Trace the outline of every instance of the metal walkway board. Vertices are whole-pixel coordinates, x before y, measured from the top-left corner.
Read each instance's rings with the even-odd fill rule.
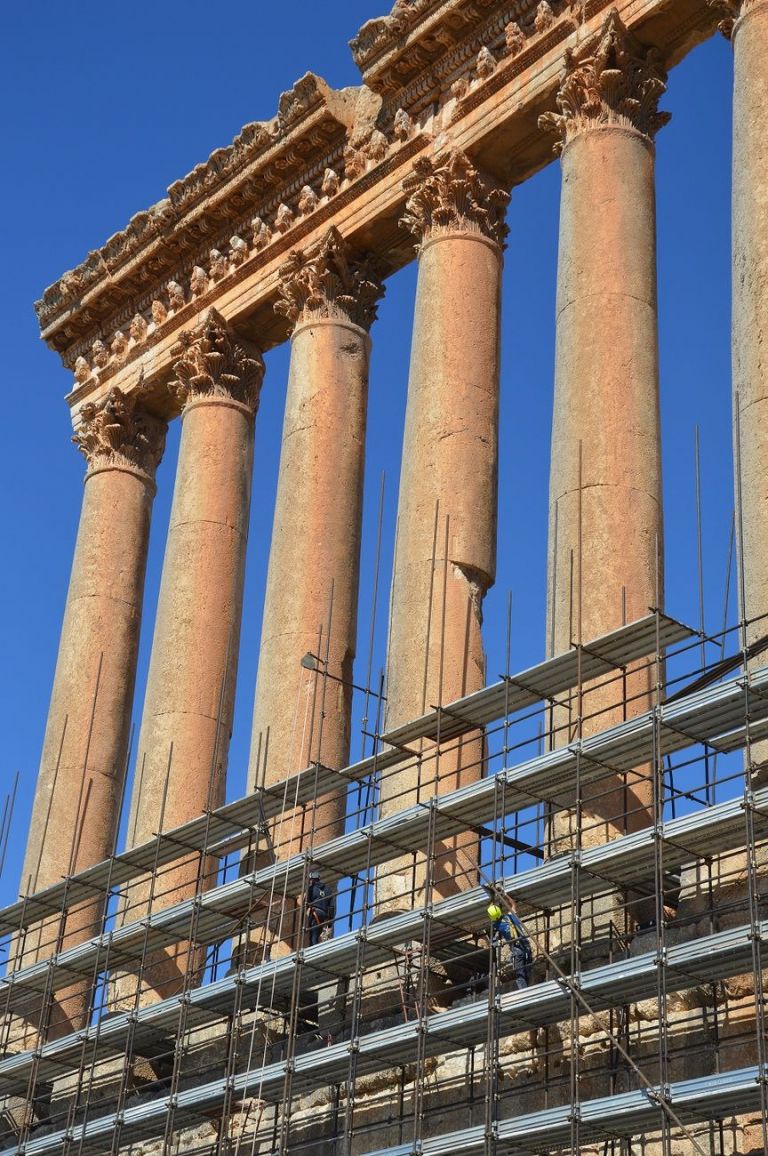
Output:
[[[200,816],[137,847],[114,856],[0,910],[0,935],[16,932],[76,904],[126,885],[130,880],[205,847],[220,855],[245,847],[254,828],[290,809],[310,803],[313,799],[407,760],[412,754],[405,745],[421,738],[448,738],[575,687],[582,680],[617,671],[628,664],[655,653],[657,645],[663,649],[697,636],[694,630],[666,616],[651,614],[591,642],[579,651],[573,649],[424,716],[382,736],[383,750],[340,771],[316,764],[286,778],[282,784],[262,790]]]

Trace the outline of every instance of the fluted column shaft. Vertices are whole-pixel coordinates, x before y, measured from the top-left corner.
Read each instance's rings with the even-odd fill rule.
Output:
[[[405,188],[411,193],[404,221],[421,243],[400,485],[388,661],[386,728],[390,728],[484,686],[485,662],[481,632],[483,599],[495,576],[496,547],[501,275],[504,209],[509,195],[477,171],[464,153],[454,152],[433,162],[423,162]],[[439,754],[430,744],[420,765],[409,766],[383,779],[379,798],[382,815],[474,781],[482,775],[483,738],[475,732]],[[438,847],[432,878],[438,895],[475,883],[474,839],[449,840]],[[425,865],[403,859],[379,873],[378,902],[402,907],[404,897],[421,888]]]
[[[747,639],[750,643],[768,633],[768,422],[768,2],[753,0],[733,8],[740,15],[732,27],[735,68],[733,168],[733,378],[735,425],[739,438],[735,457],[741,473],[736,482],[741,498],[740,527],[740,561],[743,572],[742,613],[748,621]],[[768,755],[764,743],[752,750],[752,760],[763,765]]]
[[[135,680],[155,471],[164,446],[166,424],[140,409],[140,390],[128,397],[114,389],[102,405],[84,405],[75,441],[88,461],[78,533],[22,875],[22,892],[31,893],[109,857],[114,851],[125,774]],[[16,966],[27,965],[66,946],[73,946],[96,932],[103,910],[103,898],[74,908],[65,920],[53,919],[33,928],[16,943]],[[91,988],[81,985],[61,993],[51,1009],[50,1022],[52,1036],[85,1027]]]
[[[542,123],[560,133],[562,153],[562,190],[557,304],[556,369],[550,486],[548,648],[555,655],[646,614],[661,600],[662,518],[658,364],[654,132],[667,118],[656,111],[664,76],[654,54],[634,43],[614,12],[586,57],[569,61],[558,98],[561,114],[544,117]],[[555,746],[648,709],[655,673],[646,669],[586,686],[581,697],[574,695],[570,711],[555,711]],[[601,842],[621,830],[646,826],[651,820],[652,776],[648,767],[623,780],[610,778],[582,791],[581,843]],[[569,828],[568,817],[555,820],[555,836],[561,839]]]
[[[277,493],[260,650],[249,773],[249,786],[278,783],[315,760],[337,768],[348,763],[351,720],[353,662],[356,636],[370,341],[367,331],[375,316],[375,303],[382,290],[368,263],[355,258],[334,228],[310,259],[294,253],[281,271],[281,298],[276,309],[292,321],[291,353]],[[287,813],[273,831],[273,848],[281,858],[310,844],[324,842],[343,832],[346,796],[341,792],[318,801],[309,812]],[[300,664],[307,653],[316,655],[308,667]]]
[[[212,310],[199,329],[186,334],[178,350],[173,387],[182,401],[182,435],[139,741],[128,831],[129,845],[142,844],[158,832],[183,823],[224,802],[226,768],[233,715],[253,460],[254,419],[263,369],[260,357],[247,355],[232,337],[222,319]],[[206,860],[202,865],[194,858],[160,875],[154,884],[154,908],[168,906],[213,883],[214,861]],[[189,963],[187,946],[183,943],[146,962],[144,987],[162,996],[178,991]],[[126,917],[139,919],[146,905],[145,888],[131,889]]]

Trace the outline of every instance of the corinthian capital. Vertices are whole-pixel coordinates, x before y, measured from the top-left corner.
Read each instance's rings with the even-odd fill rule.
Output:
[[[731,39],[735,23],[742,14],[753,4],[754,0],[708,0],[709,6],[715,10],[722,18],[718,26],[720,30],[727,39]]]
[[[358,258],[352,251],[336,228],[331,226],[316,254],[308,258],[294,251],[279,272],[280,299],[275,305],[275,311],[287,317],[292,324],[324,318],[346,319],[368,330],[376,318],[378,301],[385,291],[371,258]]]
[[[248,406],[255,412],[257,408],[264,370],[264,364],[260,354],[252,348],[248,350],[236,340],[226,322],[215,309],[210,309],[199,327],[182,333],[178,342],[172,351],[177,359],[174,365],[174,378],[170,384],[171,389],[183,406],[198,397],[222,397],[238,401]]]
[[[505,211],[510,199],[509,193],[492,178],[480,172],[464,152],[455,148],[434,159],[420,158],[415,161],[413,174],[403,182],[404,191],[409,194],[401,224],[422,241],[442,232],[462,231],[479,233],[502,245],[509,231],[505,223]]]
[[[112,467],[125,467],[138,470],[152,478],[163,454],[167,427],[166,422],[151,415],[142,408],[143,392],[141,388],[128,396],[118,388],[113,386],[103,403],[84,403],[80,412],[81,424],[72,439],[86,459],[90,470]]]
[[[652,139],[658,130],[670,120],[670,114],[658,111],[659,100],[666,90],[666,74],[659,51],[643,47],[626,28],[614,8],[607,17],[596,43],[586,56],[567,52],[565,69],[557,97],[558,113],[548,113],[540,117],[539,124],[543,129],[554,132],[559,138],[555,151],[560,152],[566,143],[580,132],[595,126],[616,125],[632,128]]]

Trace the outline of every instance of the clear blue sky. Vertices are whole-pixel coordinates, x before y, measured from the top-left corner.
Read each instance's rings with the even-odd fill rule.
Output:
[[[0,591],[4,611],[0,706],[0,806],[16,770],[23,774],[8,859],[0,881],[0,904],[15,898],[80,507],[83,462],[71,443],[65,395],[71,378],[38,338],[33,302],[47,285],[164,193],[167,185],[235,136],[244,122],[273,116],[279,94],[310,68],[338,87],[360,82],[346,42],[366,19],[386,12],[390,0],[328,0],[285,7],[236,0],[106,4],[101,0],[41,0],[6,5],[2,19],[2,94],[5,178],[0,187],[5,275],[0,279],[3,363],[1,497],[5,544]],[[668,609],[679,617],[697,622],[693,429],[701,425],[707,625],[719,629],[732,502],[730,430],[730,47],[719,38],[699,49],[673,73],[664,105],[674,116],[658,140],[659,258]],[[543,657],[547,488],[552,389],[559,174],[556,163],[513,194],[504,288],[499,572],[486,608],[490,679],[504,670],[504,619],[508,591],[513,590],[512,666],[519,669]],[[357,673],[365,671],[379,478],[386,471],[384,575],[390,565],[415,274],[412,266],[391,280],[374,334],[366,514]],[[237,711],[231,757],[230,796],[243,789],[287,361],[285,348],[270,353],[257,430],[257,456]],[[159,477],[146,596],[146,624],[152,625],[177,447],[173,436]],[[140,714],[151,632],[144,629],[135,716]],[[383,664],[386,588],[380,605],[374,670]]]

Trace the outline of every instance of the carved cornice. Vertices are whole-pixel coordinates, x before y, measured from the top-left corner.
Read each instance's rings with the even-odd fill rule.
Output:
[[[86,297],[92,310],[97,291],[99,311],[108,310],[130,293],[146,292],[146,271],[136,267],[137,260],[149,263],[155,281],[173,281],[183,253],[198,242],[204,244],[211,233],[242,214],[258,195],[285,184],[311,166],[313,156],[325,156],[334,139],[341,143],[355,122],[358,89],[334,91],[320,78],[309,72],[280,97],[277,115],[271,121],[248,123],[229,146],[215,150],[207,160],[167,189],[168,196],[147,210],[136,214],[125,228],[47,289],[35,306],[43,333],[72,311],[80,309]],[[174,247],[174,239],[183,232],[183,243]]]
[[[502,28],[511,23],[531,34],[545,30],[543,25],[574,6],[574,0],[397,0],[389,15],[368,21],[349,45],[367,86],[387,97],[410,84],[415,78],[426,73],[465,39],[467,35],[496,15]]]
[[[547,113],[540,117],[539,126],[558,135],[556,151],[560,152],[568,141],[581,132],[596,126],[617,125],[634,129],[651,139],[670,119],[670,113],[657,111],[659,100],[666,90],[666,74],[660,54],[656,49],[643,47],[627,30],[615,8],[609,13],[596,42],[586,55],[567,53],[565,69],[557,97],[558,113]]]
[[[403,189],[409,194],[401,224],[422,242],[440,233],[459,231],[479,233],[502,245],[508,233],[504,215],[511,195],[493,179],[481,173],[465,153],[457,149],[452,149],[433,160],[425,157],[416,159],[412,175],[403,182]]]
[[[346,319],[368,330],[376,318],[378,302],[384,292],[384,287],[371,258],[356,256],[336,228],[332,227],[326,235],[318,252],[308,258],[294,251],[280,270],[280,299],[275,306],[275,311],[288,318],[292,325],[321,318]]]
[[[517,183],[546,163],[546,139],[534,129],[536,118],[551,102],[554,71],[567,43],[588,41],[611,6],[617,3],[629,26],[652,27],[654,39],[672,59],[712,33],[716,19],[702,0],[512,0],[434,0],[383,65],[393,83],[384,96],[365,87],[332,92],[319,81],[297,84],[275,119],[247,126],[235,141],[171,189],[173,196],[133,219],[130,227],[53,287],[40,317],[43,338],[75,374],[77,385],[67,400],[75,410],[87,399],[104,396],[112,381],[129,391],[142,364],[155,388],[168,379],[171,347],[208,307],[219,305],[242,333],[253,332],[265,348],[282,339],[284,330],[272,315],[277,292],[277,270],[292,250],[308,251],[334,223],[355,245],[374,250],[387,272],[400,268],[413,252],[390,225],[402,209],[401,184],[415,157],[432,151],[434,138],[446,134],[489,164],[496,157],[505,181]],[[416,56],[428,45],[428,61],[417,67]],[[279,122],[283,127],[270,144],[266,137]]]
[[[164,450],[167,427],[166,422],[147,413],[142,404],[144,397],[141,388],[127,395],[114,386],[101,404],[85,403],[80,410],[80,425],[72,439],[86,459],[90,471],[112,467],[128,468],[139,471],[153,479]]]
[[[232,333],[228,325],[215,309],[210,309],[199,327],[183,332],[175,348],[174,377],[169,387],[182,407],[199,398],[210,397],[226,398],[248,406],[255,414],[258,404],[265,366],[260,353],[251,347],[246,348]]]

